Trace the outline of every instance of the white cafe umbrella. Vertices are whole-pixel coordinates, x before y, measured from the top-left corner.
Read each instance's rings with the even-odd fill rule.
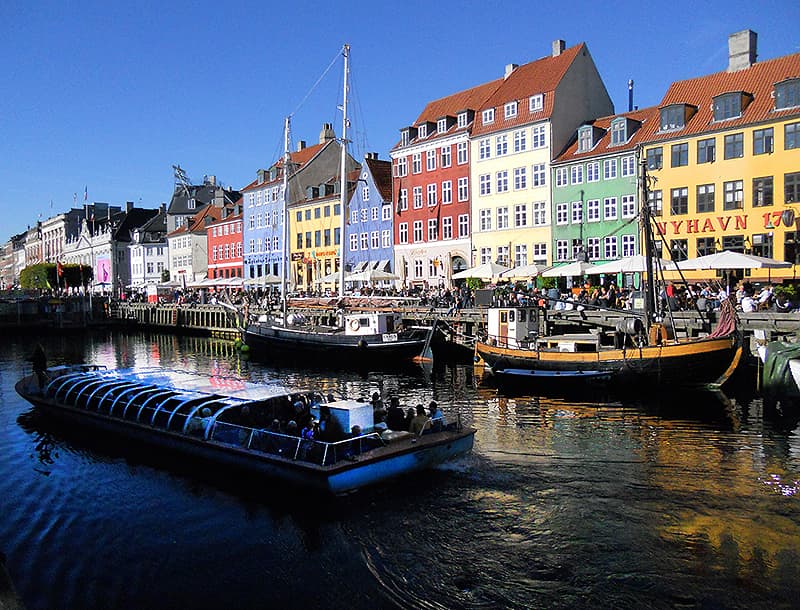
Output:
[[[475,267],[464,270],[457,273],[453,274],[452,279],[461,279],[474,278],[478,279],[489,280],[497,276],[499,277],[502,273],[508,271],[510,267],[491,262],[486,262]]]
[[[599,274],[630,273],[643,272],[647,270],[646,256],[642,255],[636,255],[593,266],[592,274]],[[676,269],[675,263],[661,258],[653,258],[652,263],[658,268],[668,270],[672,270]]]
[[[532,263],[512,268],[500,274],[503,278],[511,278],[536,277],[549,267],[548,266],[539,264]]]
[[[248,286],[260,286],[274,284],[278,284],[282,282],[282,279],[278,276],[269,273],[262,276],[248,279],[244,280],[244,284]]]
[[[719,270],[742,269],[765,268],[787,268],[793,265],[789,262],[780,261],[773,259],[731,251],[725,250],[723,251],[682,261],[676,264],[682,270]]]
[[[544,271],[541,275],[544,277],[569,277],[595,274],[595,266],[587,262],[581,261],[576,261],[568,264],[552,267]]]
[[[338,284],[340,280],[340,273],[337,271],[318,278],[313,283],[318,284],[331,283]]]
[[[345,281],[367,281],[371,282],[378,281],[387,281],[400,279],[398,278],[400,277],[392,273],[374,269],[366,269],[366,270],[348,275],[345,277]]]

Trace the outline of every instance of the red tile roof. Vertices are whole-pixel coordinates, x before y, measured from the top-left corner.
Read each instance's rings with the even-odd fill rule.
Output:
[[[326,145],[336,140],[330,140],[321,144],[308,146],[299,151],[290,151],[289,156],[292,163],[297,165],[298,170],[314,158]],[[274,180],[265,180],[259,184],[258,178],[240,190],[240,192],[245,192],[251,189],[262,188],[271,184],[279,184],[282,180],[282,175]],[[277,168],[283,168],[283,156],[281,156],[274,165]]]
[[[584,124],[603,130],[603,133],[590,151],[577,152],[578,143],[576,130],[576,136],[562,153],[556,159],[557,164],[585,158],[612,154],[635,149],[651,132],[649,128],[652,123],[659,124],[659,108],[654,106],[646,108],[599,118]],[[637,121],[642,124],[629,138],[625,144],[611,146],[611,137],[610,126],[613,120],[621,117]]]
[[[774,84],[790,78],[800,78],[800,53],[756,63],[748,68],[733,72],[724,71],[713,74],[672,83],[661,101],[661,107],[684,103],[698,107],[696,114],[689,119],[684,129],[659,132],[657,124],[652,135],[655,140],[689,136],[705,132],[724,130],[767,121],[780,119],[800,114],[800,107],[775,111],[773,98]],[[713,98],[721,94],[742,91],[752,95],[753,99],[743,110],[741,117],[714,122],[713,117]]]
[[[390,161],[384,160],[366,158],[364,163],[369,169],[381,197],[385,202],[389,202],[393,201],[392,186],[392,165]]]
[[[586,45],[582,43],[567,49],[557,56],[548,56],[517,67],[483,103],[478,111],[495,108],[495,122],[484,125],[478,116],[472,133],[473,136],[509,128],[515,125],[527,124],[533,121],[550,118],[553,110],[554,91],[577,56],[586,50]],[[518,101],[518,112],[515,118],[507,120],[503,117],[504,104],[514,101]],[[528,101],[531,96],[544,93],[544,107],[531,113]]]

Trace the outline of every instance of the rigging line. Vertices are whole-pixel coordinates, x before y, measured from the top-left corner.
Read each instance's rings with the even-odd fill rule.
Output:
[[[341,54],[341,50],[339,50],[334,57],[331,62],[328,66],[319,77],[316,82],[312,86],[295,109],[289,116],[293,116],[303,105],[332,68],[335,64]]]

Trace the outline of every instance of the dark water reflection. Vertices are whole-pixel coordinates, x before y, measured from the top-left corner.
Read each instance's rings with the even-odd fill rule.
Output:
[[[470,366],[439,367],[433,370],[371,371],[279,369],[240,359],[225,341],[139,335],[126,337],[42,338],[51,361],[92,361],[112,366],[163,366],[271,381],[357,396],[377,391],[397,393],[406,405],[437,398],[449,413],[459,412],[478,427],[474,455],[437,469],[336,500],[322,499],[148,452],[134,451],[112,439],[101,442],[75,438],[38,417],[13,391],[31,341],[11,340],[0,355],[0,509],[0,545],[22,597],[30,608],[247,608],[284,607],[377,608],[796,607],[800,569],[800,447],[794,422],[765,419],[760,402],[742,393],[733,399],[707,394],[676,395],[666,391],[646,401],[586,395],[568,398],[509,396],[478,382]]]

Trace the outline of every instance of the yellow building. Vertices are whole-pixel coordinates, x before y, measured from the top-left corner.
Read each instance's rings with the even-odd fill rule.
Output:
[[[792,268],[773,270],[751,270],[753,280],[796,278],[800,256],[798,241],[800,194],[800,53],[756,63],[756,33],[746,30],[729,37],[729,65],[726,71],[673,83],[659,105],[660,121],[650,127],[651,133],[645,137],[644,153],[647,157],[649,175],[656,180],[651,183],[650,204],[655,210],[664,248],[669,249],[673,259],[680,260],[724,250],[744,252],[794,263]],[[707,272],[687,272],[687,277],[697,279],[714,275]]]
[[[289,214],[290,256],[290,283],[295,289],[307,291],[319,289],[321,284],[316,280],[339,270],[341,239],[341,206],[338,181],[310,188],[306,198],[290,206]],[[324,287],[332,286],[325,283]]]

